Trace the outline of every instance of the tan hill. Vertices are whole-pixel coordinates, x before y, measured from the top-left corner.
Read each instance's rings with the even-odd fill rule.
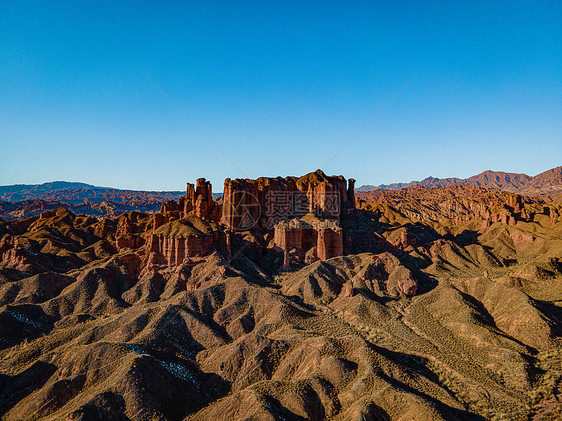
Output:
[[[191,420],[225,419],[404,420],[558,419],[561,414],[562,205],[476,186],[404,189],[355,199],[353,181],[317,171],[302,177],[225,180],[223,204],[214,203],[210,184],[203,179],[187,186],[186,194],[177,201],[166,201],[158,213],[129,212],[116,218],[99,219],[55,208],[29,218],[0,222],[0,417],[4,420],[40,419]]]

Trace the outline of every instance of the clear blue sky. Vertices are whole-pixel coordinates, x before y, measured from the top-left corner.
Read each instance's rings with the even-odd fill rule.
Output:
[[[277,2],[47,1],[1,0],[0,5],[0,185],[64,180],[133,189],[183,190],[186,182],[203,176],[213,181],[215,191],[222,191],[223,179],[244,176],[147,79],[146,74],[193,119],[248,177],[298,175],[320,168],[415,74],[417,78],[325,168],[325,172],[357,178],[358,185],[418,180],[430,175],[466,177],[488,169],[535,174],[562,164],[562,2],[541,2],[404,2],[400,1],[376,2]]]

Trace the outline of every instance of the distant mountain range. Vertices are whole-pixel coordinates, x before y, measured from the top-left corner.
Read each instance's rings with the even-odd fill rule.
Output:
[[[103,187],[77,182],[56,181],[41,184],[31,185],[17,184],[19,185],[0,186],[0,201],[8,202],[31,201],[46,201],[66,203],[74,205],[89,204],[97,204],[105,202],[131,206],[152,206],[168,200],[175,200],[184,195],[186,191],[150,191],[124,190],[108,187]],[[396,190],[415,187],[447,187],[457,185],[473,185],[491,188],[528,195],[562,195],[562,165],[544,172],[533,177],[525,174],[509,173],[489,170],[465,179],[455,178],[442,178],[428,177],[421,181],[412,181],[408,183],[396,183],[376,186],[366,185],[360,187],[355,190],[362,193],[381,189],[386,190]],[[223,193],[213,193],[214,198],[219,198]]]
[[[395,183],[386,185],[384,184],[378,186],[368,185],[364,185],[356,189],[359,192],[367,192],[380,189],[391,190],[398,190],[404,188],[410,188],[418,186],[431,188],[432,187],[447,187],[455,185],[472,185],[497,189],[510,192],[528,195],[546,195],[562,193],[562,165],[544,172],[533,177],[525,174],[511,173],[489,170],[465,179],[455,178],[445,178],[441,179],[429,176],[421,181],[412,181],[408,183]]]
[[[0,200],[9,202],[13,202],[27,200],[43,200],[58,201],[72,204],[109,202],[133,204],[139,202],[160,202],[168,200],[176,200],[186,193],[183,191],[146,191],[124,190],[108,187],[102,187],[76,182],[56,181],[34,185],[26,185],[22,184],[6,186],[0,186]]]

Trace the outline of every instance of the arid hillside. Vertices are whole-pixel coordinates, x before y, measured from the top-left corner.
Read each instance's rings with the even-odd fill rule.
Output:
[[[558,195],[554,198],[548,197],[547,198],[555,201],[562,192],[562,166],[541,173],[533,177],[525,174],[511,173],[487,170],[479,174],[465,179],[455,178],[442,178],[428,177],[420,181],[414,181],[407,183],[396,183],[385,185],[376,186],[368,185],[359,187],[357,191],[363,193],[374,191],[378,189],[389,190],[398,190],[406,188],[421,187],[433,188],[437,187],[464,186],[476,186],[496,189],[513,193],[525,194],[526,195],[545,196]]]
[[[219,420],[486,420],[560,419],[562,415],[562,204],[475,186],[406,189],[355,195],[354,181],[317,171],[302,177],[225,180],[223,203],[213,201],[211,185],[204,179],[197,180],[178,201],[165,201],[158,213],[129,212],[112,219],[78,215],[60,207],[29,218],[0,222],[0,417],[4,420]]]
[[[180,198],[183,192],[173,191],[169,192],[153,191],[125,190],[107,187],[100,187],[83,183],[58,181],[34,185],[22,185],[0,186],[0,200],[10,202],[17,202],[27,200],[39,200],[63,202],[69,204],[75,204],[109,202],[134,204],[146,202],[161,202],[167,200],[172,200]]]
[[[57,209],[63,207],[77,214],[81,214],[89,216],[109,218],[114,218],[124,213],[135,211],[151,213],[158,211],[161,207],[162,201],[156,201],[152,200],[146,201],[134,201],[130,203],[103,202],[99,202],[72,204],[59,201],[43,200],[24,200],[15,202],[4,202],[0,201],[0,219],[7,220],[12,220],[37,216],[45,211]]]

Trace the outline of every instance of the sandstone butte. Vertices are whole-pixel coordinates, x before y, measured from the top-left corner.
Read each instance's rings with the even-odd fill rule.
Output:
[[[354,220],[359,209],[370,207],[365,200],[355,196],[354,179],[347,180],[342,176],[327,176],[320,169],[301,177],[287,177],[225,180],[222,204],[213,200],[211,183],[200,177],[195,184],[188,183],[185,196],[176,201],[163,202],[160,212],[153,213],[151,227],[135,222],[134,218],[120,218],[116,232],[116,249],[139,249],[142,256],[144,273],[191,267],[215,251],[223,251],[226,256],[233,257],[232,245],[236,234],[258,232],[265,242],[258,245],[261,249],[283,252],[283,269],[290,270],[292,263],[307,264],[349,254],[355,249],[364,247],[366,239],[372,243],[378,239],[367,239],[364,233],[347,229],[341,221]],[[524,208],[522,195],[493,191],[489,197],[482,197],[477,201],[463,201],[462,196],[448,202],[446,197],[442,202],[445,207],[471,209],[464,215],[457,211],[453,220],[457,225],[477,218],[483,230],[496,222],[515,227],[517,221],[529,220],[533,216]],[[386,250],[407,249],[422,242],[409,228],[404,228],[398,237],[387,243]],[[402,274],[404,279],[398,282],[402,286],[394,292],[413,296],[416,292],[416,282],[410,274]],[[478,192],[491,190],[472,186],[454,186],[449,188],[474,195]],[[559,216],[556,209],[545,206],[543,210],[555,222]],[[392,195],[403,194],[416,188],[395,192],[385,192],[384,198],[388,201]],[[514,241],[530,240],[529,236],[515,235]],[[377,201],[372,192],[362,195]],[[421,189],[426,196],[429,189]]]
[[[203,256],[218,248],[231,253],[232,233],[256,230],[264,232],[272,237],[271,247],[285,254],[285,265],[287,269],[290,264],[289,252],[294,259],[308,263],[344,255],[344,233],[340,225],[342,214],[350,214],[355,210],[354,179],[347,180],[341,176],[327,176],[320,170],[301,177],[242,179],[225,179],[222,205],[213,200],[211,183],[202,178],[197,179],[196,186],[188,182],[185,196],[176,201],[167,201],[162,204],[161,211],[152,215],[152,227],[147,231],[130,219],[122,218],[117,228],[116,243],[118,249],[144,247],[148,253],[147,262],[148,270],[164,267],[171,267],[189,264],[189,259]]]

